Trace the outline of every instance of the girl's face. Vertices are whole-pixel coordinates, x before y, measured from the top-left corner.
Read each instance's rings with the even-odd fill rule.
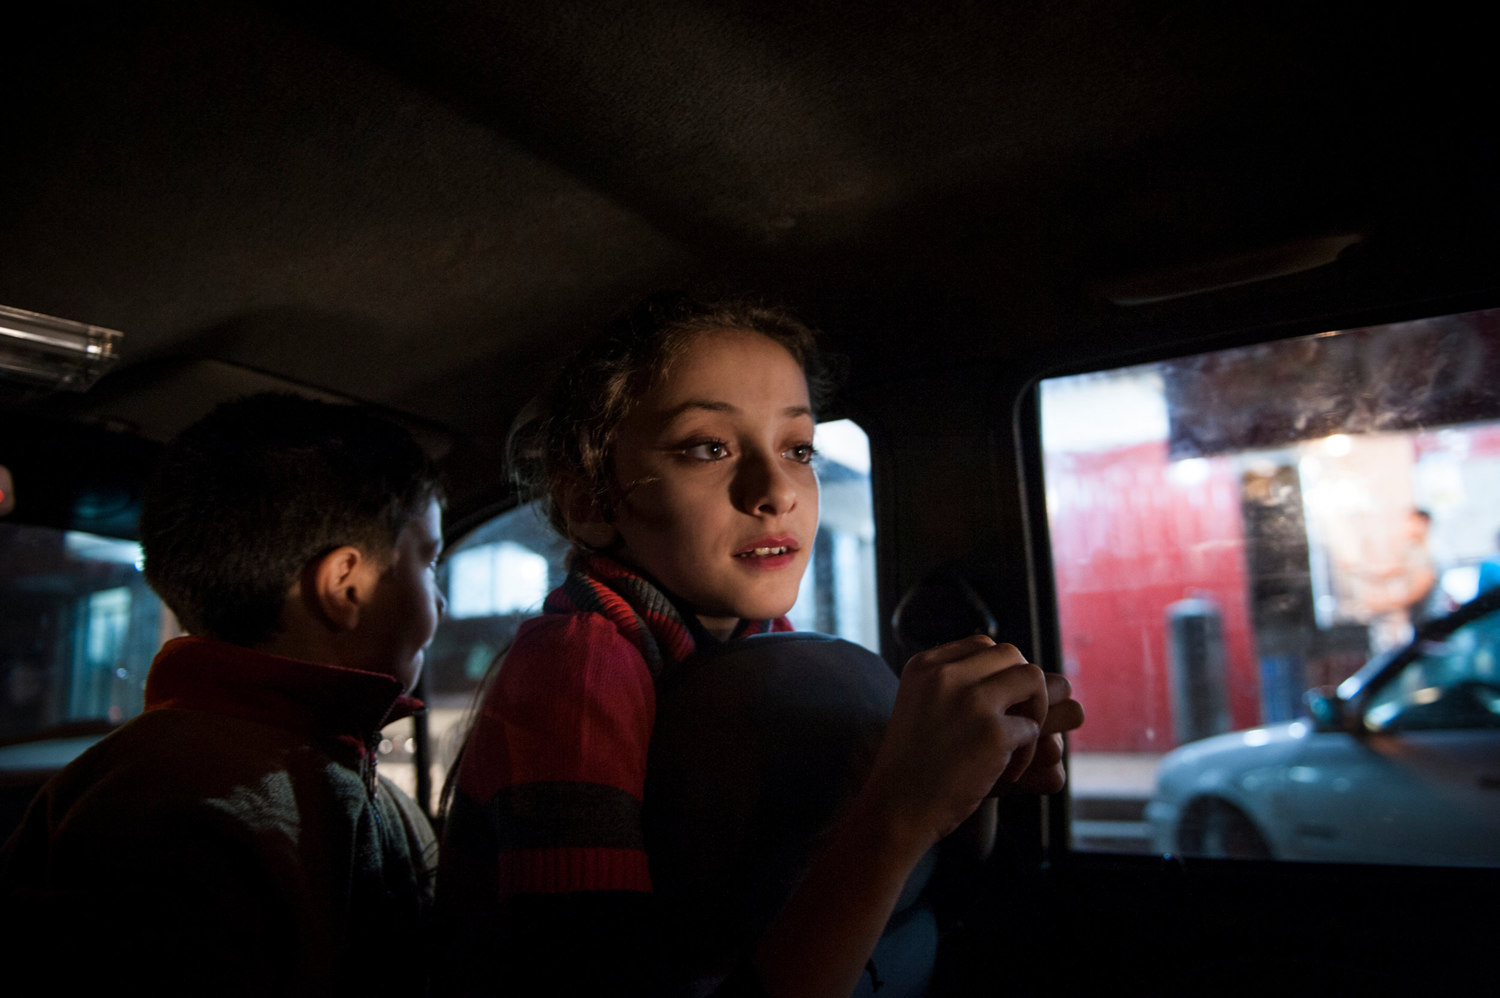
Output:
[[[819,506],[818,484],[811,464],[814,422],[805,374],[788,350],[762,334],[732,329],[698,335],[619,427],[613,469],[626,495],[617,506],[615,524],[621,542],[614,552],[690,604],[710,633],[726,638],[740,618],[766,619],[787,613],[795,601],[817,529]]]

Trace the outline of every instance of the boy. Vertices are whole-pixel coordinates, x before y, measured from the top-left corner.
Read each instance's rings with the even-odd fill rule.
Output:
[[[223,404],[167,446],[140,519],[146,578],[189,634],[162,647],[148,676],[144,712],[78,758],[44,788],[0,856],[0,898],[22,934],[6,937],[56,984],[149,982],[158,993],[283,994],[423,993],[418,934],[435,861],[434,836],[415,804],[375,771],[374,745],[381,727],[421,706],[408,695],[445,604],[433,577],[440,547],[440,491],[434,466],[406,432],[360,409],[269,393]],[[379,956],[380,943],[408,944],[410,956]]]

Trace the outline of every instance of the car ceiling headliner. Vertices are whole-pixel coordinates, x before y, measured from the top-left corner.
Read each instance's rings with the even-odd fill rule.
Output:
[[[984,357],[1057,356],[1144,319],[1101,298],[1099,287],[1166,269],[1167,287],[1209,280],[1170,269],[1348,232],[1362,240],[1318,287],[1406,295],[1472,289],[1493,271],[1496,198],[1495,85],[1480,82],[1475,27],[1423,7],[1160,0],[893,3],[564,0],[548,3],[425,2],[62,3],[41,6],[10,45],[0,178],[0,303],[124,330],[123,362],[88,396],[6,399],[9,407],[104,418],[160,438],[216,398],[268,376],[389,407],[465,453],[486,455],[559,351],[646,291],[665,286],[755,289],[797,307],[854,358],[855,375]],[[1428,271],[1412,273],[1410,246],[1423,245]]]

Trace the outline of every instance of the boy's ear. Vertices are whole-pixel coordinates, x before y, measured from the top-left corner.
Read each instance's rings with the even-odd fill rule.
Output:
[[[314,562],[309,573],[312,592],[307,594],[322,614],[338,631],[351,631],[358,625],[361,609],[369,598],[369,587],[378,577],[373,561],[357,547],[345,545],[330,552]]]
[[[577,481],[570,481],[562,490],[562,507],[568,530],[569,536],[590,549],[602,551],[611,547],[619,537],[618,530],[599,510],[595,498],[587,488]]]

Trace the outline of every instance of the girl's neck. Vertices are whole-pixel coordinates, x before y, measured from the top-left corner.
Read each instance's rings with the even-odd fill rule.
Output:
[[[693,614],[703,630],[721,642],[729,640],[733,635],[740,622],[739,618],[711,618]]]

